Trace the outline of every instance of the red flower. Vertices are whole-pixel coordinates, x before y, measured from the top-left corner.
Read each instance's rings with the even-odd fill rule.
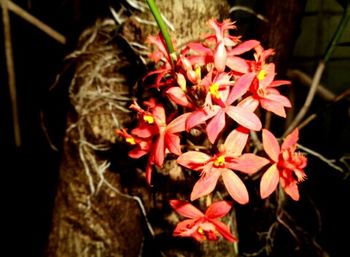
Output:
[[[182,221],[178,223],[173,233],[174,236],[187,237],[192,237],[198,241],[201,242],[206,239],[211,240],[218,240],[218,234],[221,234],[224,238],[230,242],[235,242],[238,240],[231,233],[229,227],[217,219],[226,215],[232,207],[232,203],[225,201],[221,201],[215,202],[209,206],[204,214],[198,209],[191,204],[185,201],[177,200],[171,200],[170,204],[174,210],[180,214],[188,219]]]
[[[288,98],[280,94],[276,87],[287,84],[290,84],[290,81],[280,80],[273,80],[275,76],[275,65],[271,63],[265,65],[265,69],[260,71],[253,82],[250,88],[251,96],[249,96],[242,101],[242,104],[247,104],[255,106],[255,109],[259,104],[264,109],[272,112],[281,117],[286,117],[285,107],[291,107],[291,104]]]
[[[164,107],[153,99],[145,103],[149,110],[147,111],[143,110],[136,102],[130,107],[139,113],[139,123],[138,127],[134,128],[131,133],[135,136],[142,139],[147,143],[147,149],[139,147],[142,150],[148,150],[149,154],[149,158],[146,169],[146,179],[149,184],[151,180],[152,165],[156,165],[162,167],[167,150],[172,153],[179,155],[181,154],[181,150],[179,133],[185,130],[185,122],[190,113],[183,114],[173,120],[168,124],[166,124],[166,116]],[[138,149],[133,151],[139,151]]]
[[[276,188],[279,182],[286,193],[294,200],[299,200],[299,193],[297,184],[305,179],[306,176],[303,170],[307,164],[307,158],[301,154],[295,151],[297,147],[298,135],[298,129],[296,129],[289,135],[285,139],[280,148],[277,140],[272,133],[265,129],[263,131],[263,146],[265,151],[271,159],[273,163],[262,177],[260,184],[260,193],[262,198],[268,197]]]
[[[226,114],[240,125],[252,130],[260,130],[262,125],[258,117],[250,109],[239,106],[232,106],[232,103],[244,94],[248,89],[254,77],[252,74],[246,74],[240,77],[234,84],[233,88],[230,90],[228,85],[232,84],[229,80],[227,74],[226,76],[220,75],[226,73],[220,73],[220,74],[215,77],[213,81],[206,86],[208,91],[206,99],[206,104],[204,107],[192,112],[186,122],[186,130],[206,121],[206,120],[211,119],[208,123],[206,129],[210,143],[214,143],[218,135],[224,128],[226,124]],[[216,80],[218,76],[221,80]]]
[[[189,151],[178,157],[177,162],[184,167],[201,172],[201,178],[196,183],[191,194],[191,201],[195,200],[212,192],[215,188],[219,178],[222,176],[224,184],[228,192],[234,200],[241,204],[246,204],[249,200],[248,192],[243,182],[232,170],[233,169],[249,174],[255,173],[262,167],[268,163],[268,160],[250,153],[242,154],[248,138],[248,131],[244,128],[239,128],[231,132],[226,139],[219,152],[215,156],[210,156],[205,153],[194,151]]]

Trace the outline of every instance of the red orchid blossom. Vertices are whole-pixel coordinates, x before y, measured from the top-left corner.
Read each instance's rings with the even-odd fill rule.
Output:
[[[275,65],[271,63],[271,64],[266,65],[265,69],[267,73],[263,73],[266,75],[262,75],[262,70],[257,76],[255,80],[254,78],[249,91],[253,94],[245,98],[240,104],[247,104],[256,108],[257,108],[260,103],[260,106],[264,109],[272,112],[277,115],[282,117],[286,117],[285,107],[289,108],[291,105],[289,99],[282,95],[281,96],[280,92],[275,88],[282,85],[290,84],[290,81],[282,80],[274,80],[275,74]]]
[[[230,242],[234,242],[238,241],[236,237],[232,235],[228,226],[217,219],[226,215],[232,207],[232,203],[225,201],[220,201],[212,203],[207,209],[205,213],[203,213],[198,209],[191,204],[185,201],[179,200],[171,200],[170,204],[174,210],[180,214],[188,219],[182,221],[178,223],[173,233],[174,236],[187,237],[192,237],[201,243],[204,239],[218,241],[218,234],[221,234],[226,240]]]
[[[268,163],[268,160],[250,153],[242,154],[248,138],[248,130],[240,126],[240,128],[233,130],[227,137],[219,152],[213,156],[207,155],[206,153],[194,151],[189,151],[184,153],[178,157],[177,162],[184,167],[201,172],[201,176],[194,186],[191,196],[191,201],[195,200],[212,192],[215,188],[219,178],[222,176],[224,184],[228,192],[234,200],[241,204],[246,204],[249,200],[248,192],[243,182],[232,170],[237,170],[248,174],[252,174],[256,172],[262,167]]]
[[[244,94],[248,89],[254,77],[252,74],[245,74],[236,81],[232,89],[228,86],[232,84],[230,77],[227,73],[221,73],[215,77],[213,81],[202,79],[205,81],[208,92],[206,99],[206,103],[203,107],[196,110],[191,113],[186,121],[186,131],[197,125],[204,122],[209,119],[211,119],[208,123],[206,129],[209,141],[214,143],[218,135],[224,128],[226,124],[225,115],[226,114],[242,126],[255,131],[260,130],[262,126],[261,122],[257,116],[249,109],[239,105],[233,107],[232,103]],[[209,72],[208,76],[211,76]]]
[[[278,141],[270,131],[263,129],[263,146],[265,151],[271,159],[272,164],[264,174],[262,177],[260,184],[260,193],[262,198],[268,197],[276,188],[279,183],[287,194],[295,201],[299,200],[299,193],[297,184],[305,179],[306,176],[303,170],[307,164],[307,158],[298,152],[296,152],[298,137],[298,129],[295,129],[292,133],[287,136],[280,147]]]
[[[130,107],[139,113],[139,126],[135,128],[131,131],[131,134],[147,142],[150,140],[153,142],[151,146],[147,145],[147,150],[149,150],[149,158],[146,170],[146,179],[149,184],[151,181],[151,174],[152,170],[151,166],[155,164],[159,167],[163,166],[164,159],[167,152],[168,151],[177,155],[181,155],[180,136],[177,134],[185,130],[185,121],[190,113],[183,114],[174,119],[168,124],[166,122],[165,110],[163,106],[155,101],[152,97],[149,101],[145,103],[149,110],[145,112],[136,102]],[[124,138],[128,138],[127,134]]]

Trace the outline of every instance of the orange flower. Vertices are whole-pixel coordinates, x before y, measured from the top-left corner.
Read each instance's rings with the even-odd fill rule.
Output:
[[[204,215],[200,210],[199,210],[191,204],[185,201],[177,200],[171,200],[170,204],[174,209],[177,212],[188,219],[182,221],[178,223],[173,233],[174,236],[187,237],[192,237],[198,241],[202,241],[206,239],[211,240],[218,240],[218,234],[221,234],[224,238],[230,242],[235,242],[238,240],[231,233],[228,226],[217,219],[226,215],[229,211],[231,209],[232,203],[225,201],[221,201],[215,202],[209,206]]]
[[[307,164],[307,158],[300,153],[295,151],[297,147],[298,135],[298,129],[296,129],[289,135],[285,139],[280,148],[278,141],[270,131],[263,129],[263,146],[265,151],[271,159],[273,164],[269,168],[262,177],[260,184],[260,193],[262,198],[268,197],[276,188],[279,182],[280,183],[285,192],[295,201],[299,200],[299,193],[297,184],[305,179],[306,176],[303,170]]]

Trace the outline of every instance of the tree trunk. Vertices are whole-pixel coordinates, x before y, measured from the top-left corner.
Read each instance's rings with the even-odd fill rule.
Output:
[[[136,89],[135,86],[145,73],[146,64],[142,49],[136,49],[132,43],[144,44],[147,35],[159,33],[157,27],[141,21],[155,21],[147,8],[129,9],[133,12],[119,12],[122,23],[120,27],[114,20],[101,18],[91,28],[87,28],[82,34],[75,51],[66,57],[67,64],[73,71],[69,92],[71,107],[68,113],[60,171],[60,176],[47,252],[49,257],[136,256],[233,256],[233,245],[222,241],[212,244],[205,243],[200,245],[191,240],[174,238],[171,234],[178,219],[169,208],[168,200],[179,195],[189,195],[190,189],[173,161],[165,164],[166,174],[160,170],[154,177],[152,188],[146,183],[142,161],[136,161],[128,158],[125,146],[119,142],[115,142],[114,130],[128,125],[133,120],[128,107]],[[224,1],[199,0],[195,1],[168,1],[164,0],[157,3],[164,15],[172,24],[175,30],[170,32],[179,44],[200,36],[206,31],[206,21],[213,17],[220,19],[228,17],[228,4]]]

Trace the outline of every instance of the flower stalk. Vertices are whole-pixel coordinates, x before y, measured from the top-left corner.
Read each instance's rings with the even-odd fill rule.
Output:
[[[154,1],[155,0],[146,0],[147,3],[150,9],[150,10],[154,17],[162,35],[164,39],[172,64],[173,65],[172,55],[175,51],[166,25],[157,6]]]

